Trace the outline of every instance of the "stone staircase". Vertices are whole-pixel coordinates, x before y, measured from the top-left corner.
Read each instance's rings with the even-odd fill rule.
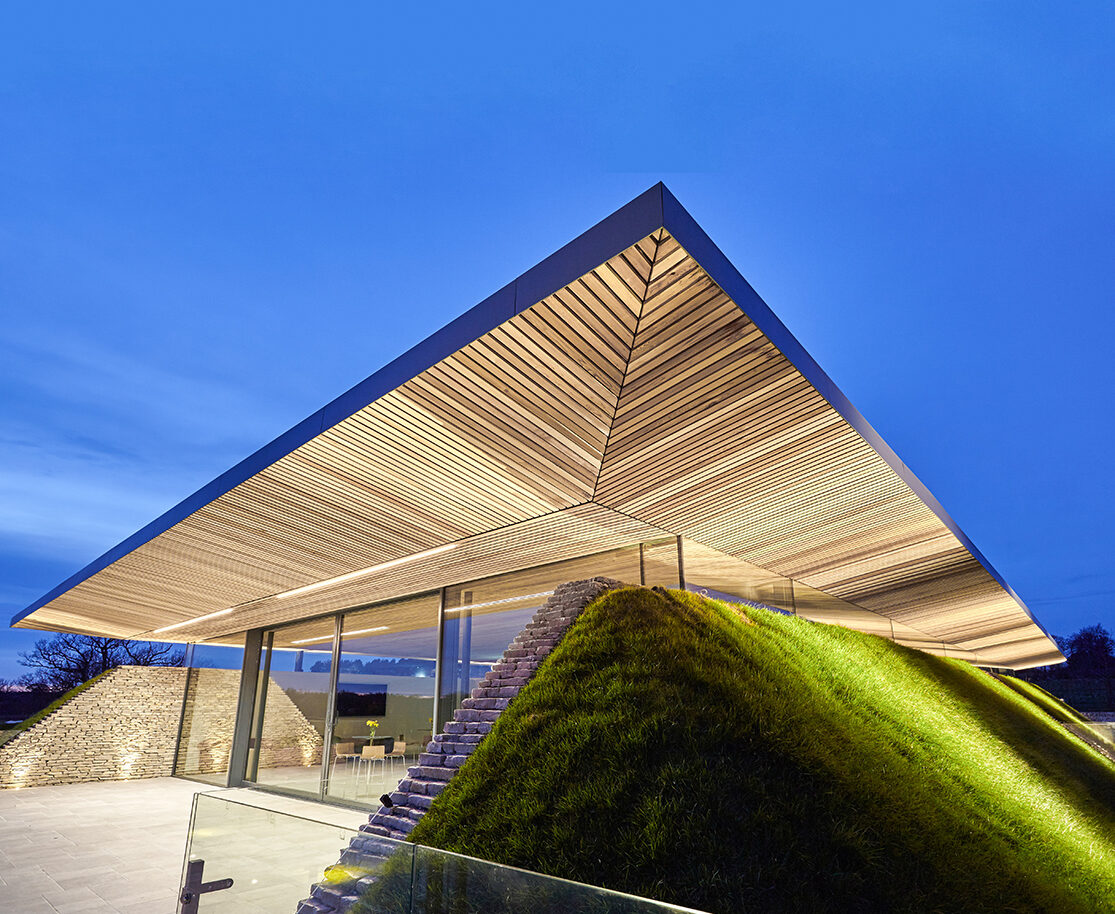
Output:
[[[493,666],[439,734],[435,735],[408,774],[390,795],[391,806],[382,806],[342,852],[339,863],[330,869],[327,880],[314,886],[310,897],[300,903],[296,914],[339,914],[349,909],[375,880],[374,874],[397,848],[389,839],[405,840],[434,801],[489,732],[504,709],[525,686],[586,606],[600,595],[622,584],[606,577],[595,578],[561,584],[507,648],[500,661]]]

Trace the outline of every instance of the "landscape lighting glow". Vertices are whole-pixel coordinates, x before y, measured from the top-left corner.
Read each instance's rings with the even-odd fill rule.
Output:
[[[528,600],[541,597],[552,595],[553,590],[536,593],[483,602],[474,603],[452,608],[445,609],[445,613],[460,612],[466,610]]]
[[[151,631],[150,634],[157,634],[175,629],[195,623],[222,616],[229,614],[234,611],[232,607],[222,610],[203,615],[198,617],[173,624]]]
[[[344,582],[370,574],[421,559],[433,556],[457,548],[458,544],[453,543],[382,563],[363,569],[316,582],[274,595],[277,600],[308,592],[324,587]]]
[[[341,637],[344,638],[356,635],[388,630],[389,626],[384,625],[371,628],[342,633]],[[333,634],[325,636],[304,639],[292,640],[290,644],[304,644],[328,641],[332,640]]]

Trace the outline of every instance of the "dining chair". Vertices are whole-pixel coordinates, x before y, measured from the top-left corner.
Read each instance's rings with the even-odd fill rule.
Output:
[[[330,777],[336,773],[336,767],[339,762],[354,762],[359,763],[360,755],[354,751],[354,742],[340,742],[333,744],[334,752]]]
[[[399,740],[395,740],[392,751],[385,756],[393,763],[397,760],[405,770],[406,764],[406,742]]]
[[[366,766],[367,770],[366,782],[370,784],[372,770],[377,763],[383,768],[385,765],[386,754],[384,746],[372,746],[364,746],[358,759],[358,772]]]

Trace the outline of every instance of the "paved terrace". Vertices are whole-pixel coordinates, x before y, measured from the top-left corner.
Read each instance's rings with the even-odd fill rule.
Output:
[[[173,777],[119,782],[102,782],[0,791],[0,911],[22,914],[174,914],[184,853],[193,794],[215,790],[211,787]],[[225,795],[271,809],[305,815],[355,829],[368,814],[248,791],[220,791]]]

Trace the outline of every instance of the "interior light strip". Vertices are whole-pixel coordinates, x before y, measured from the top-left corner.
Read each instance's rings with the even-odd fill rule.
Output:
[[[180,622],[157,629],[151,631],[150,634],[157,634],[175,629],[195,623],[226,615],[234,611],[232,607],[214,612]]]
[[[342,639],[350,636],[388,630],[389,626],[384,625],[371,628],[346,632],[342,632]],[[333,634],[325,636],[305,639],[292,640],[290,644],[303,644],[314,643],[333,640]]]
[[[516,602],[548,596],[553,594],[552,590],[548,591],[489,601],[469,604],[453,608],[444,609],[446,613],[452,613],[484,607]]]
[[[341,583],[407,563],[433,556],[457,548],[458,543],[452,543],[359,570],[316,582],[274,595],[278,600],[312,591],[321,588]]]

